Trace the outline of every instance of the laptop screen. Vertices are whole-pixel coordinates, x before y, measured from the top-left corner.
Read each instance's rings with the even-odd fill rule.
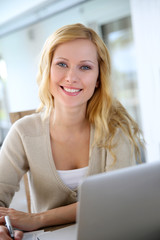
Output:
[[[112,240],[116,239],[130,240],[134,239],[138,240],[149,239],[149,240],[160,239],[160,162],[156,162],[152,163],[145,163],[140,165],[129,167],[111,172],[91,176],[84,180],[81,185],[79,195],[79,205],[77,218],[78,226],[78,240],[101,240],[105,239]]]

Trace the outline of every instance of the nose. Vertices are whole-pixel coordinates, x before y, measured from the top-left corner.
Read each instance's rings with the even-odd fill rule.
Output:
[[[68,84],[70,84],[74,83],[78,81],[78,77],[77,72],[75,68],[69,68],[66,74],[65,79]]]

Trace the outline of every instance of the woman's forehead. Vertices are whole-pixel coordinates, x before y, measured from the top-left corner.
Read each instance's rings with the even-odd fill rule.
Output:
[[[85,39],[77,39],[75,40],[70,41],[63,43],[62,43],[59,45],[57,47],[54,52],[54,58],[63,57],[65,58],[70,57],[75,58],[79,58],[82,60],[90,59],[95,60],[97,60],[97,50],[96,46],[91,40]]]

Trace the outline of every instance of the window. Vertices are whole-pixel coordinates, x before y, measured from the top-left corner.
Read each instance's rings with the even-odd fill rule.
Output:
[[[10,124],[8,113],[7,98],[6,89],[6,85],[7,71],[5,62],[1,57],[0,60],[0,146],[1,146],[6,135],[8,131]]]
[[[109,50],[111,56],[112,70],[112,79],[113,91],[116,98],[120,100],[120,101],[126,108],[131,115],[138,123],[140,126],[140,115],[139,106],[138,93],[137,78],[136,69],[134,45],[132,30],[131,21],[130,17],[125,17],[125,18],[117,20],[113,22],[106,24],[102,26],[102,32],[103,38]]]

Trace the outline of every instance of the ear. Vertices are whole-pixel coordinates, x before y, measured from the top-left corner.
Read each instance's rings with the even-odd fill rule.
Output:
[[[99,87],[99,80],[98,78],[95,86],[95,88],[97,88]]]

